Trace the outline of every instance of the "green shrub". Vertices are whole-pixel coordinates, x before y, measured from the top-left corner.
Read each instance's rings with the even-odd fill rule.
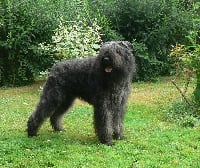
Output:
[[[134,49],[134,53],[136,60],[137,64],[137,68],[136,79],[133,80],[145,80],[150,81],[148,80],[154,81],[159,74],[159,69],[157,65],[161,64],[162,63],[156,60],[157,59],[152,59],[149,55],[148,49],[146,45],[143,42],[139,43],[135,40],[133,40]]]
[[[177,44],[173,49],[171,52],[171,57],[172,55],[175,59],[175,65],[177,68],[178,75],[179,74],[184,74],[189,76],[190,78],[194,73],[195,75],[196,81],[196,85],[194,93],[194,97],[196,102],[200,105],[200,58],[200,45],[198,41],[200,38],[198,35],[198,32],[192,32],[194,33],[190,33],[190,35],[186,37],[188,37],[191,43],[190,45],[181,45]]]
[[[47,7],[47,3],[44,1],[39,2],[39,1],[24,2],[22,1],[13,1],[9,0],[4,2],[2,19],[4,24],[1,24],[0,35],[0,44],[1,58],[3,66],[2,67],[1,84],[14,85],[21,85],[29,83],[34,80],[34,75],[38,72],[40,68],[46,68],[52,60],[47,57],[42,57],[34,53],[35,46],[42,40],[48,40],[49,36],[54,28],[54,23],[50,22],[54,20],[49,16],[48,18],[48,13],[51,9]]]
[[[65,25],[63,20],[61,18],[61,20],[58,27],[55,31],[53,36],[52,37],[52,43],[45,46],[45,44],[40,44],[41,48],[50,53],[53,53],[52,57],[53,55],[54,60],[59,60],[68,59],[79,58],[96,55],[96,51],[100,48],[100,35],[97,30],[99,30],[99,26],[94,23],[93,24],[96,28],[96,30],[93,29],[93,27],[88,26],[86,22],[82,21],[79,21],[71,23],[66,22]]]
[[[186,37],[188,39],[188,43],[184,45],[182,44],[176,44],[171,51],[170,55],[173,57],[177,71],[178,74],[183,74],[189,77],[190,78],[194,76],[196,79],[196,84],[195,89],[193,95],[195,102],[199,108],[200,106],[200,28],[199,30],[200,24],[199,12],[200,10],[200,3],[195,3],[194,7],[194,11],[195,11],[193,19],[192,19],[194,27],[194,30],[190,31]]]
[[[124,40],[124,38],[120,33],[115,30],[113,26],[111,21],[104,11],[102,11],[102,10],[106,4],[111,4],[109,3],[113,1],[105,1],[101,0],[101,1],[92,0],[88,0],[87,7],[88,15],[89,15],[88,17],[96,18],[97,25],[98,24],[101,28],[101,37],[103,42],[117,40]]]
[[[187,8],[182,5],[182,1],[176,0],[165,1],[163,0],[139,0],[123,0],[113,1],[115,0],[107,1],[103,0],[97,1],[92,0],[93,4],[94,5],[98,6],[100,11],[110,19],[113,28],[127,40],[131,41],[135,38],[138,44],[144,44],[146,48],[143,54],[146,55],[146,52],[148,52],[148,58],[150,61],[146,62],[147,60],[141,62],[141,58],[138,58],[138,71],[140,75],[140,79],[148,78],[150,79],[155,77],[159,75],[165,75],[170,73],[172,69],[171,64],[172,61],[168,55],[172,44],[174,44],[177,42],[186,43],[185,36],[189,29],[193,29],[192,12],[189,7],[192,4],[187,4]]]
[[[41,0],[29,1],[18,0],[20,1],[10,0],[3,0],[1,4],[0,11],[3,15],[0,15],[0,79],[0,85],[23,85],[32,82],[39,72],[45,70],[50,67],[55,61],[55,57],[53,56],[54,50],[50,51],[42,48],[41,44],[54,44],[54,41],[52,40],[52,36],[55,36],[55,31],[57,32],[57,36],[60,36],[59,31],[59,26],[60,18],[63,18],[63,22],[67,21],[76,23],[75,27],[79,26],[78,21],[84,20],[84,28],[79,35],[80,40],[82,38],[81,35],[83,31],[90,30],[85,28],[91,23],[86,23],[87,14],[85,10],[83,1],[79,0],[73,1],[66,0],[50,1]],[[71,28],[66,28],[68,31]],[[89,39],[83,39],[86,40],[91,40]],[[78,42],[81,44],[81,41]]]

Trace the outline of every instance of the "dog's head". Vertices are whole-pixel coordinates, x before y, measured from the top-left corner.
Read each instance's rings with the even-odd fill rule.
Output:
[[[104,43],[100,49],[98,58],[100,59],[102,71],[107,75],[118,74],[118,75],[122,74],[123,75],[131,73],[135,67],[135,61],[134,57],[132,53],[133,49],[133,45],[130,42],[126,41],[112,41]]]

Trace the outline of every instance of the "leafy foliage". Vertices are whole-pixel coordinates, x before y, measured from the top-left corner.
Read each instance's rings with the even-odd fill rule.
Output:
[[[65,22],[61,19],[57,29],[56,28],[52,37],[52,43],[50,44],[45,44],[41,43],[39,44],[42,51],[47,52],[52,55],[53,59],[56,60],[70,59],[77,58],[81,58],[83,57],[96,55],[96,51],[99,49],[100,45],[100,36],[98,32],[91,27],[86,24],[86,22],[79,21],[70,23],[66,22],[66,24],[63,23]],[[94,26],[99,29],[99,27],[94,23],[93,27]]]
[[[102,9],[103,7],[104,9],[104,5],[112,4],[112,0],[106,1],[101,0],[101,1],[92,0],[88,0],[87,3],[86,8],[87,6],[88,16],[90,18],[96,18],[97,26],[98,24],[101,28],[101,37],[103,42],[117,40],[124,40],[124,38],[120,33],[115,30],[110,19]]]
[[[19,0],[1,0],[0,5],[0,85],[22,85],[32,82],[39,72],[45,70],[51,66],[56,60],[65,58],[74,57],[80,54],[80,57],[87,54],[93,55],[93,48],[95,52],[98,46],[95,46],[101,38],[101,42],[111,40],[127,40],[131,41],[135,44],[138,69],[137,80],[148,80],[155,79],[160,75],[165,75],[170,73],[173,68],[171,64],[173,61],[172,57],[169,57],[169,50],[172,44],[178,43],[181,44],[187,44],[188,40],[184,37],[189,30],[194,30],[194,16],[197,20],[199,16],[199,3],[196,1],[172,0],[168,1],[160,0],[152,0],[148,1],[144,0],[139,1],[135,0],[111,0],[107,1],[103,0],[77,0],[73,1],[67,0],[48,1],[44,0],[27,1]],[[70,35],[71,41],[68,41],[68,32]],[[76,33],[72,40],[72,32]],[[61,37],[61,41],[57,40]]]
[[[74,42],[78,38],[90,41],[95,35],[88,37],[83,34],[87,31],[92,35],[91,28],[88,28],[89,23],[87,23],[87,19],[83,1],[78,0],[74,1],[66,1],[62,0],[54,1],[45,1],[41,0],[31,1],[25,1],[21,0],[17,1],[13,0],[3,0],[0,8],[2,13],[0,20],[0,85],[23,85],[32,82],[39,72],[48,69],[55,61],[55,57],[53,57],[54,51],[44,50],[41,44],[55,44],[56,38],[62,36],[64,31],[59,25],[61,18],[63,19],[63,22],[74,22],[74,25],[69,26],[65,30],[73,32],[69,29],[74,29],[74,33],[80,31],[73,41],[74,45],[74,46],[68,49],[72,51],[76,47],[83,48],[83,41],[79,41],[75,46]],[[80,24],[79,21],[83,21],[84,24],[79,28]],[[61,40],[58,46],[57,42],[55,47],[61,47]],[[65,42],[68,40],[65,36]],[[51,39],[53,35],[55,39]],[[71,44],[68,43],[67,48]]]
[[[139,80],[144,79],[142,80],[147,81],[149,80],[154,81],[159,74],[159,69],[158,65],[160,65],[162,63],[155,59],[154,60],[150,58],[147,46],[143,43],[142,42],[140,43],[135,40],[133,40],[134,50],[134,54],[136,58],[137,66],[136,80]]]
[[[145,55],[145,59],[140,57],[137,59],[138,67],[138,71],[140,79],[149,79],[162,75],[170,74],[171,70],[171,61],[172,61],[168,55],[172,44],[174,44],[177,42],[186,43],[185,36],[189,29],[193,29],[192,12],[189,7],[191,5],[188,1],[187,8],[182,3],[182,1],[176,0],[165,1],[163,0],[148,0],[150,1],[142,0],[123,0],[113,1],[115,0],[107,1],[103,0],[97,1],[92,0],[94,6],[96,5],[111,21],[113,28],[127,40],[131,41],[134,39],[139,44],[146,45],[143,52],[140,47],[141,54]]]
[[[194,92],[194,97],[196,102],[200,107],[200,17],[199,19],[200,13],[200,3],[197,1],[193,6],[194,10],[193,21],[194,29],[190,31],[186,37],[188,39],[188,43],[186,45],[182,45],[178,44],[173,48],[171,52],[171,56],[175,57],[175,62],[177,68],[178,66],[177,71],[178,73],[183,72],[190,77],[194,74],[195,74],[196,80],[196,86]]]
[[[171,53],[171,55],[175,57],[176,61],[176,66],[180,68],[178,69],[177,67],[178,73],[183,72],[187,75],[191,76],[194,72],[196,76],[196,88],[194,92],[195,101],[200,104],[200,37],[198,36],[198,32],[192,32],[186,37],[188,37],[190,42],[191,42],[191,45],[186,46],[177,44],[173,49]]]

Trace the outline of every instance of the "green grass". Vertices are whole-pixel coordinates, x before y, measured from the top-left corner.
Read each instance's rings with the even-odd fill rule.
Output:
[[[31,167],[35,168],[40,167],[59,167],[79,168],[83,167],[90,168],[152,168],[158,167],[165,168],[189,168],[187,167],[196,168],[200,167],[200,126],[190,127],[181,127],[178,123],[166,120],[166,112],[173,101],[181,98],[178,92],[173,86],[168,78],[165,78],[160,81],[155,83],[137,83],[133,85],[133,89],[128,103],[127,112],[124,123],[125,127],[125,133],[126,139],[122,141],[115,141],[115,146],[108,147],[99,143],[94,133],[92,117],[93,116],[92,107],[87,104],[80,101],[76,102],[74,106],[67,115],[64,120],[64,125],[67,132],[54,133],[51,128],[49,122],[45,122],[39,132],[39,136],[32,138],[28,138],[25,131],[27,119],[34,108],[39,98],[39,91],[42,83],[40,82],[30,86],[15,88],[0,88],[0,167]],[[178,84],[183,85],[181,79]]]

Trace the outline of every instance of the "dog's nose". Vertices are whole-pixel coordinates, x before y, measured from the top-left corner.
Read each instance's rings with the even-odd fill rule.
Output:
[[[104,57],[102,60],[103,64],[106,66],[110,65],[111,63],[110,58],[108,57]]]
[[[103,60],[105,62],[109,62],[110,58],[109,60],[109,57],[104,57]]]

